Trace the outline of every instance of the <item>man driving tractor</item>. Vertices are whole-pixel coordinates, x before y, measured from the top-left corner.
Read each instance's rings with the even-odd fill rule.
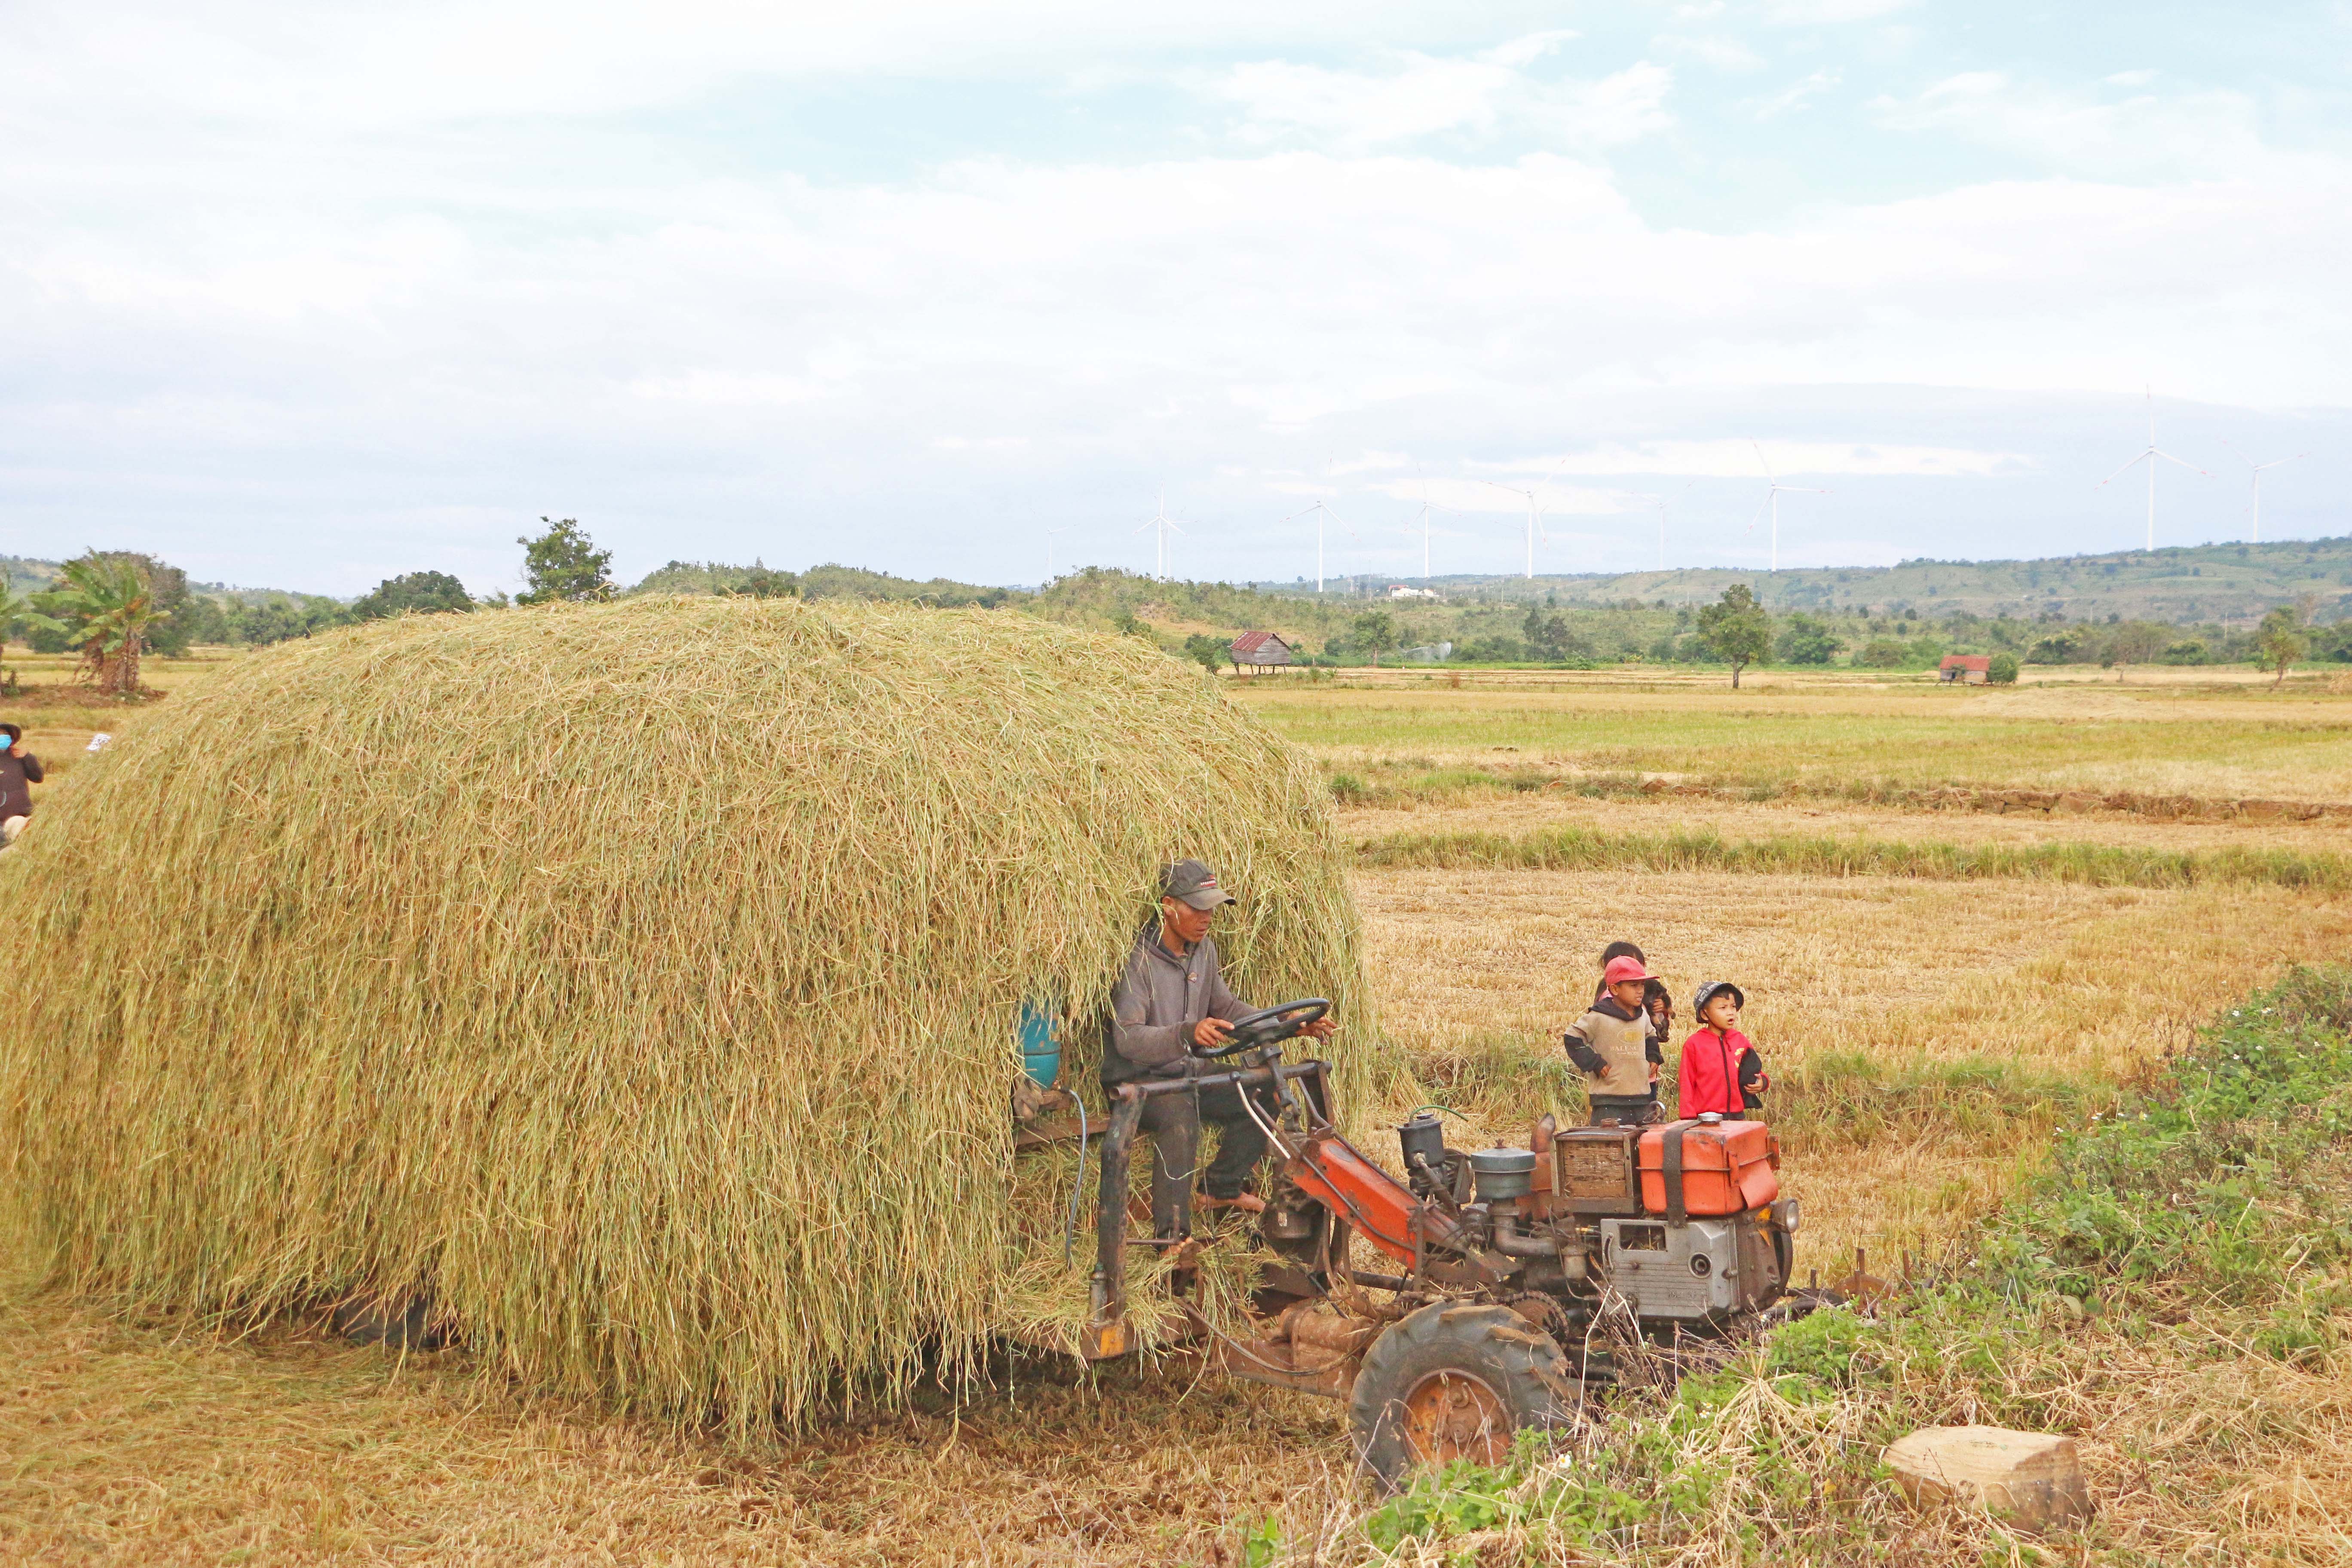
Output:
[[[1133,1079],[1196,1078],[1202,1067],[1192,1049],[1215,1049],[1232,1032],[1232,1023],[1252,1011],[1225,987],[1210,927],[1216,910],[1235,900],[1203,862],[1185,858],[1163,869],[1159,919],[1140,931],[1111,999],[1111,1014],[1103,1039],[1102,1080],[1107,1092]],[[1151,1206],[1156,1234],[1163,1239],[1189,1236],[1189,1211],[1203,1121],[1219,1129],[1220,1149],[1202,1178],[1201,1206],[1259,1212],[1265,1203],[1248,1189],[1252,1174],[1266,1152],[1265,1138],[1230,1084],[1201,1090],[1154,1096],[1146,1104],[1138,1128],[1152,1140]],[[1322,1017],[1302,1031],[1319,1039],[1329,1039],[1337,1026]]]

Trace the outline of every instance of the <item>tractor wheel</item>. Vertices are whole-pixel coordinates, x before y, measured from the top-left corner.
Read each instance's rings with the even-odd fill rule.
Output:
[[[1518,1428],[1556,1425],[1568,1418],[1581,1398],[1559,1344],[1507,1307],[1440,1303],[1419,1310],[1389,1327],[1369,1348],[1354,1384],[1349,1410],[1351,1434],[1361,1463],[1384,1485],[1394,1489],[1412,1467],[1463,1458],[1495,1465],[1507,1457]]]

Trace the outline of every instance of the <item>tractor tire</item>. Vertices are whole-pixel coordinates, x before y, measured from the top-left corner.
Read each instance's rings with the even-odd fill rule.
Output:
[[[1512,1310],[1497,1305],[1437,1303],[1415,1311],[1387,1328],[1367,1351],[1353,1387],[1349,1412],[1351,1435],[1360,1464],[1386,1488],[1395,1489],[1413,1467],[1467,1458],[1491,1466],[1507,1458],[1518,1429],[1556,1426],[1570,1418],[1582,1398],[1559,1344]]]

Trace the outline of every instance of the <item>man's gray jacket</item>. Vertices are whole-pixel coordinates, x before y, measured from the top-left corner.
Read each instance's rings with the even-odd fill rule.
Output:
[[[1250,1011],[1224,986],[1214,941],[1205,937],[1182,959],[1162,946],[1157,921],[1140,932],[1111,997],[1111,1014],[1103,1042],[1102,1081],[1110,1086],[1138,1078],[1181,1076],[1192,1026],[1207,1016],[1234,1021]]]

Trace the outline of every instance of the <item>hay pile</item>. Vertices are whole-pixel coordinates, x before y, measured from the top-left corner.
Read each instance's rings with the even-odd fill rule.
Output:
[[[1348,1028],[1334,1053],[1349,1096],[1382,1073],[1342,863],[1313,767],[1187,668],[1142,646],[1009,615],[700,599],[399,619],[258,653],[74,773],[0,869],[0,893],[45,978],[0,1044],[0,1175],[69,1282],[237,1320],[361,1292],[425,1286],[467,1342],[530,1381],[737,1427],[897,1396],[924,1366],[965,1366],[1005,1318],[1045,1224],[1016,1210],[1007,1107],[1023,998],[1043,994],[1093,1020],[1171,856],[1201,855],[1243,896],[1218,928],[1237,991],[1256,1001],[1328,994]],[[1064,1082],[1091,1085],[1097,1041],[1080,1026]]]

